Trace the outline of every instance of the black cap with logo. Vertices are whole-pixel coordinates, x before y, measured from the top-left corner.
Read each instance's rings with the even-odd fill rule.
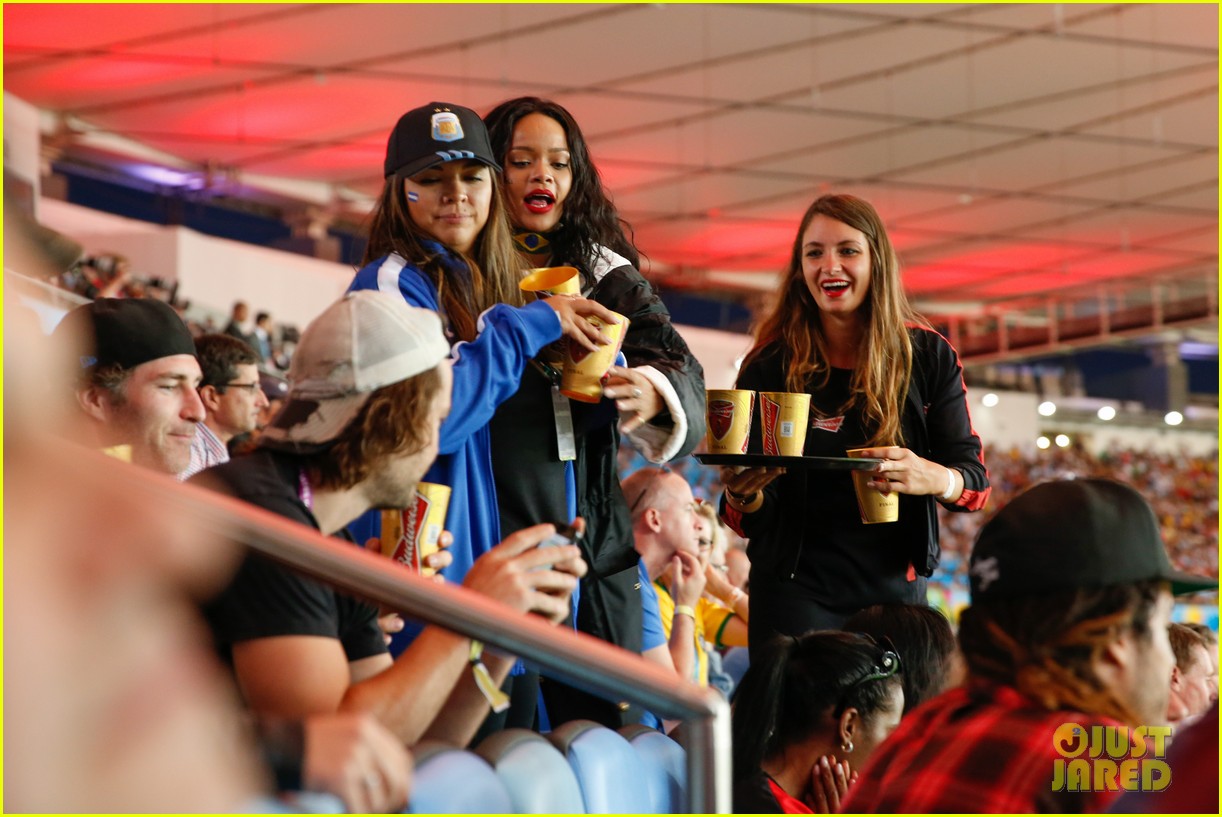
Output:
[[[463,159],[479,161],[496,169],[501,170],[492,150],[487,130],[481,118],[471,109],[450,103],[435,102],[410,110],[401,117],[389,137],[384,168],[385,177],[403,178],[444,162]]]
[[[1170,583],[1173,594],[1217,590],[1218,580],[1174,571],[1166,553],[1155,513],[1139,492],[1129,485],[1113,480],[1092,478],[1046,482],[1030,488],[1007,504],[982,528],[972,552],[969,569],[972,601],[1031,596],[1083,587],[1096,588],[1161,579]]]

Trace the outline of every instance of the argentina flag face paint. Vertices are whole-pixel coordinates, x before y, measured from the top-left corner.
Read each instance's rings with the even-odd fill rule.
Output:
[[[493,175],[497,171],[477,159],[457,159],[427,168],[403,180],[405,194],[410,207],[408,216],[416,226],[452,250],[463,253],[470,251],[488,219],[493,195]]]

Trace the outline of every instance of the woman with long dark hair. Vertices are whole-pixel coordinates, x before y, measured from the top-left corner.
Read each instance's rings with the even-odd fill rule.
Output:
[[[671,324],[667,310],[637,268],[640,257],[604,188],[581,130],[571,113],[557,103],[530,96],[502,102],[485,117],[495,155],[503,166],[506,206],[518,251],[529,267],[572,266],[580,270],[582,294],[630,320],[622,349],[627,365],[613,367],[598,404],[556,405],[555,370],[543,361],[525,371],[517,394],[501,408],[493,422],[494,465],[503,527],[508,531],[571,514],[583,517],[587,525],[583,546],[590,571],[581,584],[576,627],[635,652],[641,649],[641,610],[637,556],[632,545],[630,513],[619,486],[616,457],[622,433],[653,463],[662,463],[691,452],[704,434],[703,371]],[[584,716],[613,725],[634,717],[607,703],[549,684],[546,698],[553,722]],[[557,442],[559,422],[551,422],[554,412],[572,411],[572,459],[564,459]]]
[[[960,361],[947,340],[919,321],[909,306],[901,282],[898,260],[880,216],[868,202],[850,195],[827,195],[814,200],[801,221],[775,307],[760,325],[737,380],[737,389],[811,393],[811,416],[804,449],[805,455],[844,457],[848,449],[866,448],[862,455],[882,458],[870,483],[878,490],[900,494],[898,522],[863,525],[849,475],[845,472],[766,469],[721,470],[726,492],[720,510],[727,523],[750,542],[752,602],[750,643],[762,643],[775,633],[797,635],[812,629],[838,629],[855,611],[882,602],[924,603],[926,582],[939,560],[936,503],[956,512],[983,509],[990,490],[980,440],[971,427]],[[752,450],[760,451],[760,423],[757,411],[752,430]]]
[[[759,647],[735,694],[732,722],[735,813],[832,813],[839,810],[839,801],[877,746],[898,726],[904,706],[900,659],[892,650],[858,634],[822,630],[798,637],[780,636]]]

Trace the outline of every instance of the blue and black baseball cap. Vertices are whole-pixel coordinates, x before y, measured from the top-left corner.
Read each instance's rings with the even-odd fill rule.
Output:
[[[427,105],[410,110],[401,117],[389,137],[384,168],[385,178],[404,178],[441,163],[457,160],[475,160],[494,168],[499,172],[501,168],[494,156],[486,127],[479,115],[469,108],[449,103],[433,102]]]

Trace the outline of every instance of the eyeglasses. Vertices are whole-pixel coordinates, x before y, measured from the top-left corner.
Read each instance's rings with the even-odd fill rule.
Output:
[[[222,385],[226,388],[237,388],[246,390],[253,393],[253,391],[260,388],[260,383],[226,383]]]
[[[900,659],[897,653],[892,649],[886,649],[879,654],[873,667],[870,672],[847,687],[841,695],[836,711],[838,717],[847,707],[847,700],[855,690],[868,683],[890,678],[900,671]]]
[[[630,516],[634,514],[644,498],[648,494],[659,477],[663,474],[669,474],[673,473],[669,466],[663,466],[655,471],[651,477],[646,481],[645,485],[634,501],[629,507],[629,512]]]

